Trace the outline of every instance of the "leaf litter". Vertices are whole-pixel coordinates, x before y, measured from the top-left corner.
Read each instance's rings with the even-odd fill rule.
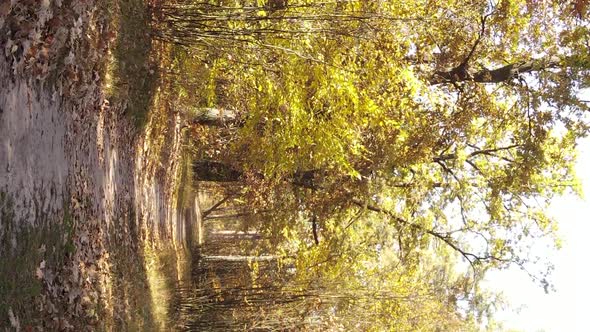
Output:
[[[103,318],[124,319],[128,310],[113,293],[113,258],[108,250],[114,245],[137,250],[138,240],[133,232],[133,222],[143,227],[141,232],[150,233],[148,220],[157,215],[172,216],[171,211],[160,211],[165,204],[155,204],[155,199],[170,202],[174,176],[178,169],[181,141],[181,122],[177,115],[171,122],[173,137],[168,140],[172,151],[168,163],[153,163],[148,157],[152,152],[149,142],[138,136],[132,123],[123,116],[125,103],[111,104],[102,88],[103,63],[116,36],[93,1],[27,0],[18,2],[6,0],[0,4],[0,77],[1,81],[0,108],[8,111],[0,119],[0,128],[10,146],[27,151],[28,155],[8,154],[7,165],[0,165],[0,189],[10,192],[25,192],[15,203],[16,218],[24,225],[36,227],[38,213],[44,213],[57,220],[66,219],[62,206],[67,206],[72,232],[63,235],[62,246],[70,248],[63,266],[52,266],[43,258],[31,275],[42,283],[43,290],[34,303],[42,318],[34,324],[22,326],[17,313],[9,309],[10,326],[18,330],[68,330],[95,329]],[[48,203],[31,212],[30,203],[36,195],[47,195],[40,188],[67,188],[67,194],[57,192]],[[42,244],[36,251],[44,258],[57,249]],[[15,146],[22,132],[29,132],[25,144]],[[18,122],[19,112],[29,111],[30,119]],[[132,220],[123,225],[119,220]]]

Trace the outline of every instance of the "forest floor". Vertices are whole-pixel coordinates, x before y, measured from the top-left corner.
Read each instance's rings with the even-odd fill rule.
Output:
[[[199,208],[189,186],[181,186],[191,177],[189,162],[183,153],[184,140],[182,116],[173,110],[171,98],[163,92],[158,69],[166,66],[168,49],[150,41],[148,4],[141,0],[96,2],[92,1],[45,0],[41,1],[2,2],[0,6],[0,330],[166,330],[166,292],[175,281],[188,272],[182,262],[190,245]]]

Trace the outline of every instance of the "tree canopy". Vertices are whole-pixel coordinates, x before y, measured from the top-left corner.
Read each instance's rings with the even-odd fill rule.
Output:
[[[421,291],[438,299],[420,312],[430,316],[446,307],[463,320],[471,313],[484,311],[477,283],[489,268],[504,268],[516,263],[548,290],[550,263],[538,261],[528,250],[540,238],[558,247],[557,225],[544,212],[550,199],[569,190],[580,190],[573,170],[576,142],[587,134],[589,102],[579,96],[590,84],[590,40],[587,1],[537,1],[533,0],[463,1],[317,1],[302,0],[220,1],[183,1],[162,5],[156,24],[158,37],[183,47],[185,60],[175,68],[182,73],[179,102],[189,113],[208,108],[231,113],[231,120],[213,133],[218,139],[195,172],[200,180],[211,179],[211,164],[224,169],[215,180],[241,180],[245,185],[240,195],[253,210],[273,210],[260,227],[282,239],[281,251],[297,254],[299,278],[345,283],[349,289],[377,290],[386,285],[400,296]],[[398,326],[397,330],[430,329],[397,302],[380,301],[373,304],[375,312],[401,313],[381,316],[383,326]],[[401,317],[415,317],[402,323]]]

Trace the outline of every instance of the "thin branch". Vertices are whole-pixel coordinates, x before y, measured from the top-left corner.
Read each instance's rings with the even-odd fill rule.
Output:
[[[311,222],[312,222],[312,230],[314,241],[316,245],[319,245],[318,228],[317,221],[317,217],[318,216],[314,215]]]
[[[471,159],[471,158],[482,154],[498,157],[492,153],[496,152],[503,151],[512,149],[523,146],[520,144],[514,144],[509,146],[496,148],[486,149],[479,150],[472,152],[466,156],[466,159]],[[443,154],[433,158],[432,161],[438,163],[451,160],[454,160],[458,158],[458,156],[455,152],[450,154]],[[506,161],[511,161],[510,159]]]
[[[479,33],[478,37],[475,42],[467,56],[459,66],[460,67],[467,67],[470,60],[474,54],[483,37],[485,33],[486,25],[486,21],[493,13],[493,11],[481,17],[481,24]]]
[[[394,220],[398,224],[410,227],[413,229],[421,231],[434,237],[440,240],[457,252],[467,260],[476,272],[476,264],[487,261],[491,261],[510,262],[510,260],[495,256],[491,254],[479,255],[469,252],[461,248],[448,233],[440,233],[430,229],[428,229],[418,224],[412,223],[404,219],[397,216],[390,211],[384,209],[370,204],[367,204],[358,199],[353,198],[351,201],[355,205],[366,208],[367,210],[387,215]]]
[[[206,210],[202,212],[201,216],[203,220],[210,214],[220,206],[225,203],[225,202],[231,198],[231,195],[227,195],[222,199],[213,205],[213,206]]]

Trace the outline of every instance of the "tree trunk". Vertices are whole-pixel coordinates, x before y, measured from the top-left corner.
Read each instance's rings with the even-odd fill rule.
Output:
[[[208,160],[201,160],[193,163],[193,169],[195,180],[200,181],[225,182],[239,182],[243,177],[243,172],[230,165],[221,162]],[[287,179],[294,185],[305,188],[316,189],[324,173],[318,170],[317,170],[296,171]],[[256,174],[259,178],[263,178],[263,174]]]
[[[242,172],[237,170],[230,165],[215,161],[205,160],[201,160],[193,163],[193,168],[195,179],[199,181],[226,182],[236,182],[240,180],[243,174]]]
[[[200,257],[202,260],[210,262],[254,262],[271,261],[275,261],[280,259],[284,257],[274,255],[252,256],[236,256],[238,255],[222,256],[204,255]]]
[[[209,238],[216,238],[216,240],[231,240],[235,241],[246,240],[258,240],[263,238],[261,234],[256,232],[229,231],[225,230],[219,230],[213,232],[209,234]]]
[[[242,122],[239,118],[236,111],[231,109],[209,108],[203,108],[197,110],[196,114],[189,122],[194,125],[202,125],[220,127],[228,126],[232,125],[241,126]]]

